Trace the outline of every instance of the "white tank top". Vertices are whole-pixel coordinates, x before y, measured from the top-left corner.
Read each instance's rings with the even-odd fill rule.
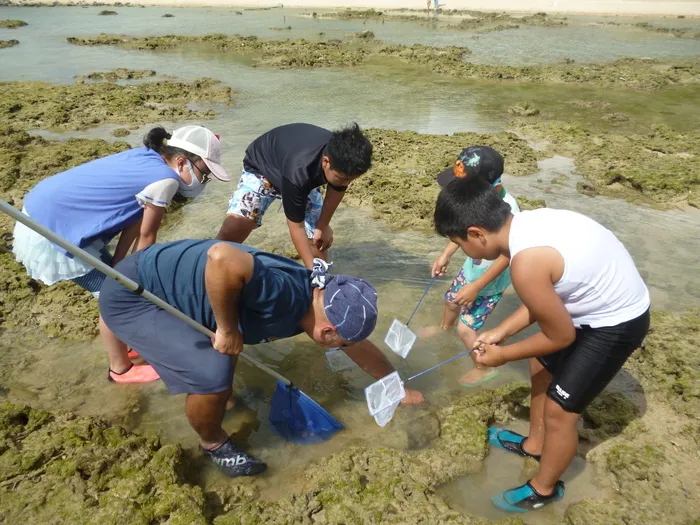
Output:
[[[535,247],[550,247],[558,251],[564,259],[565,267],[561,279],[553,286],[571,316],[575,326],[589,325],[594,328],[614,326],[633,319],[644,313],[650,306],[649,293],[628,251],[612,232],[588,217],[571,211],[544,208],[513,215],[509,237],[511,261],[523,250]]]

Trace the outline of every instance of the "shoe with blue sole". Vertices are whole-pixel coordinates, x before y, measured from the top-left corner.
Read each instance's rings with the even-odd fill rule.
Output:
[[[507,512],[521,513],[542,508],[548,504],[559,501],[563,498],[565,489],[564,484],[561,480],[558,481],[552,494],[548,495],[543,495],[537,492],[532,486],[529,481],[525,484],[519,487],[495,494],[491,499],[496,507]]]
[[[527,437],[507,429],[496,427],[488,427],[488,440],[492,446],[520,455],[521,457],[532,458],[538,461],[540,461],[541,456],[528,453],[523,448],[523,444],[527,438]]]

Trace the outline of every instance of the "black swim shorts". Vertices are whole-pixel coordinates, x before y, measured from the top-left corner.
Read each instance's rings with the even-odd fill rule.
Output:
[[[592,328],[586,325],[576,329],[576,340],[568,347],[548,355],[537,357],[538,361],[551,373],[553,377],[546,395],[567,411],[580,414],[600,394],[622,367],[634,350],[640,347],[649,329],[650,315],[648,309],[644,314],[634,319],[612,327]]]

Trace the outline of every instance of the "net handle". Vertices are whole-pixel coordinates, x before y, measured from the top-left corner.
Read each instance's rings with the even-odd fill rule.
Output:
[[[86,263],[110,277],[131,291],[143,297],[164,310],[178,318],[205,335],[212,337],[216,334],[202,325],[142,287],[141,285],[130,279],[103,262],[32,219],[6,202],[0,199],[0,209],[16,221],[21,223]],[[243,359],[252,365],[269,374],[289,387],[293,386],[292,382],[256,359],[242,352],[238,357]]]

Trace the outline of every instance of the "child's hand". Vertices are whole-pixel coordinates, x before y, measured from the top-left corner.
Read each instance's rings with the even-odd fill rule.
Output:
[[[442,253],[437,259],[433,265],[431,275],[432,277],[441,276],[445,274],[451,259],[451,255]]]
[[[485,367],[496,367],[501,366],[507,362],[503,355],[502,349],[498,345],[490,344],[482,344],[475,347],[474,354],[476,363]]]
[[[494,328],[494,329],[478,334],[475,344],[475,348],[484,345],[495,345],[500,344],[506,341],[507,335],[504,331],[499,329],[499,327]]]
[[[477,297],[480,290],[472,283],[465,285],[459,290],[455,296],[453,303],[462,306],[470,307],[471,305]]]

